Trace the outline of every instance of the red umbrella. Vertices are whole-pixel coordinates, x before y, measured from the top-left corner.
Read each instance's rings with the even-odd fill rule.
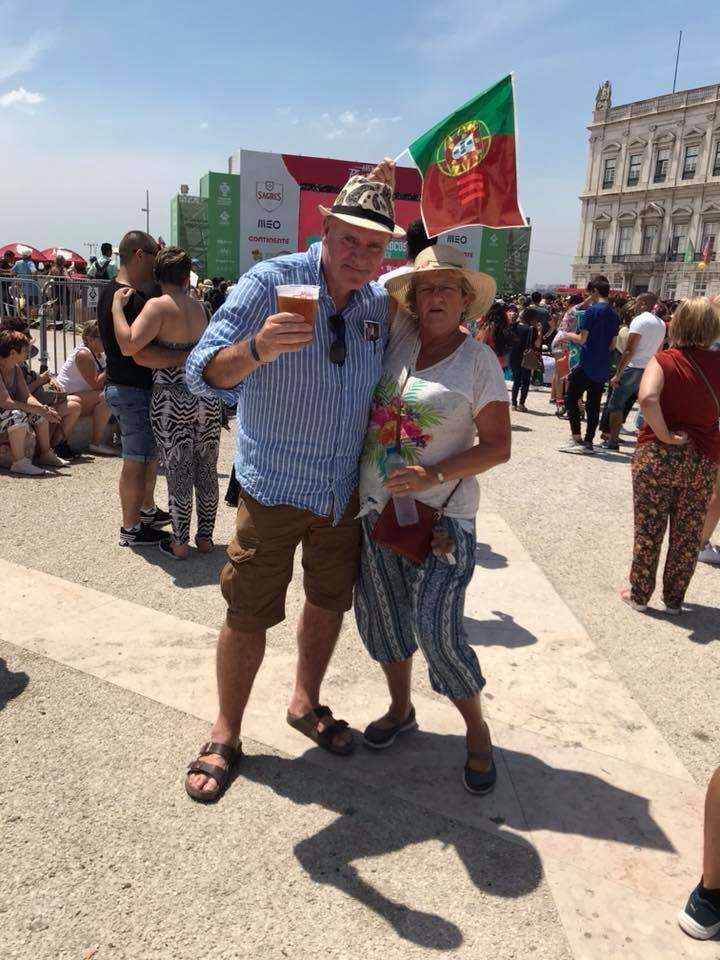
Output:
[[[47,256],[41,251],[29,244],[17,243],[11,243],[0,247],[0,257],[9,252],[15,255],[16,259],[21,259],[24,253],[30,252],[31,258],[35,263],[45,263],[49,262]]]
[[[42,251],[42,256],[47,260],[54,262],[57,256],[62,256],[66,264],[70,264],[74,267],[86,265],[87,261],[79,254],[67,248],[56,247],[58,248],[48,248]]]

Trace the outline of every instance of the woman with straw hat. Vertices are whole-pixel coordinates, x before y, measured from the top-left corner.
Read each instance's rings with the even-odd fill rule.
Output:
[[[412,656],[419,646],[427,661],[432,689],[450,698],[466,723],[467,759],[463,776],[464,785],[471,793],[484,794],[493,788],[496,777],[490,734],[482,716],[479,694],[485,683],[476,655],[463,630],[464,596],[475,567],[475,517],[479,503],[478,475],[509,459],[511,438],[507,391],[502,372],[492,351],[461,330],[459,326],[484,314],[494,300],[496,285],[492,277],[466,268],[463,254],[451,246],[438,244],[419,253],[410,272],[387,283],[387,290],[400,306],[383,363],[383,374],[375,393],[361,467],[360,491],[363,538],[361,569],[355,592],[355,611],[359,630],[370,656],[382,665],[392,701],[386,714],[368,726],[363,737],[368,748],[388,748],[400,733],[417,728],[411,697]],[[422,512],[428,507],[440,514],[433,532],[431,550],[420,563],[379,541],[376,527],[391,498],[413,498]]]

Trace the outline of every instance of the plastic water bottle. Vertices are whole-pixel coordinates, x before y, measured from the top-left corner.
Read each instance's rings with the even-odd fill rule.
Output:
[[[419,518],[414,497],[410,494],[394,495],[393,500],[397,521],[399,526],[404,527],[413,525],[417,523]],[[400,452],[394,447],[386,456],[386,475],[389,477],[395,470],[404,468],[406,464]]]

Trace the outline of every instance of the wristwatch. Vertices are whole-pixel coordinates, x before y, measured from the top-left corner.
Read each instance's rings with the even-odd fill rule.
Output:
[[[254,336],[249,339],[249,350],[254,360],[262,365],[264,362],[261,358],[258,352],[256,342],[256,337]]]

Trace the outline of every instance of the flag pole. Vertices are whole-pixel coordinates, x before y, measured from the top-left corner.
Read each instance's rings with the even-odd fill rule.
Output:
[[[409,154],[409,149],[406,147],[395,159],[394,157],[393,163],[396,164],[405,154]]]
[[[683,31],[680,29],[677,50],[675,69],[674,75],[673,88],[672,92],[675,93],[676,91],[676,85],[678,69],[680,52]]]

